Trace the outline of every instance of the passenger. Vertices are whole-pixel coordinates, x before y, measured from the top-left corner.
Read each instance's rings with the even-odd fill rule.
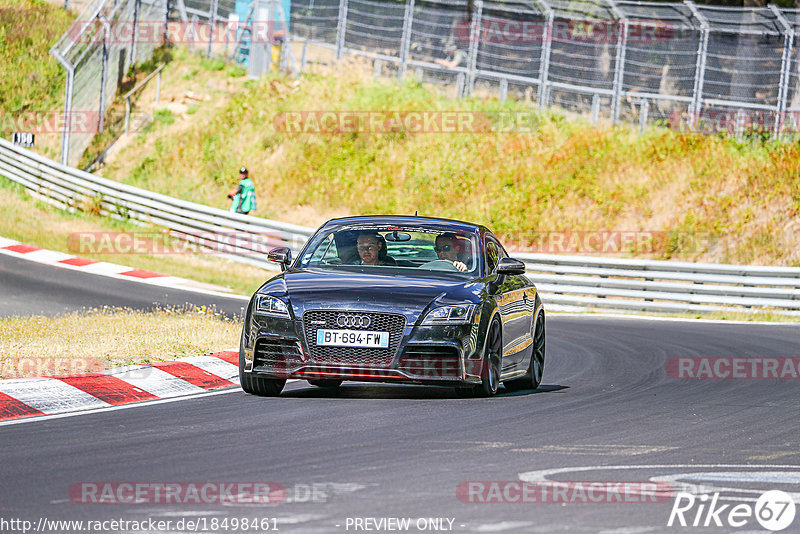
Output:
[[[436,237],[434,249],[439,259],[449,261],[460,271],[467,271],[467,266],[464,261],[466,254],[466,239],[457,236],[451,232],[446,232]]]
[[[355,264],[368,265],[396,265],[395,260],[387,254],[385,238],[376,232],[365,232],[358,235],[357,248],[359,259]]]

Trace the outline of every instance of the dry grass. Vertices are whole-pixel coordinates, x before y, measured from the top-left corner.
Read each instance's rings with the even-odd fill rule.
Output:
[[[168,308],[147,312],[115,308],[107,308],[71,313],[53,318],[40,316],[0,318],[0,378],[62,374],[84,371],[97,371],[104,368],[128,364],[142,364],[229,349],[237,345],[242,324],[203,306],[198,308]]]

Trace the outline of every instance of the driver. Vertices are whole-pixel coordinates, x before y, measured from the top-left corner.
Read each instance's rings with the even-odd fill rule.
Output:
[[[362,232],[357,239],[357,249],[359,256],[361,265],[396,265],[395,260],[387,254],[385,240],[381,235],[376,232]]]
[[[435,245],[434,249],[439,259],[449,261],[460,271],[467,271],[467,265],[461,260],[465,255],[465,243],[463,238],[458,238],[453,232],[447,232],[436,236]]]

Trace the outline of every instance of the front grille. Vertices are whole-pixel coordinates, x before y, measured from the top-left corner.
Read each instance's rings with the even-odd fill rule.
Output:
[[[258,340],[255,346],[253,368],[265,368],[266,370],[279,371],[295,368],[301,365],[302,361],[299,347],[297,341],[284,339],[268,338],[263,338]]]
[[[400,370],[409,374],[432,379],[443,378],[461,378],[460,365],[461,361],[459,353],[455,347],[449,346],[427,345],[417,345],[406,347],[399,361]]]
[[[352,366],[374,368],[386,368],[390,366],[402,338],[406,322],[405,316],[397,314],[368,312],[338,311],[309,311],[304,314],[304,330],[310,353],[310,359],[314,364],[345,366]],[[367,327],[346,327],[350,330],[363,330],[389,332],[389,348],[324,347],[316,345],[317,329],[343,329],[335,323],[338,315],[356,313],[361,316],[369,316],[371,324]]]

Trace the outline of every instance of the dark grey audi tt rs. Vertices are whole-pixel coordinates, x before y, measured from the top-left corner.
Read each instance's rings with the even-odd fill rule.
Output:
[[[278,395],[289,378],[303,379],[319,387],[338,388],[344,380],[425,384],[454,387],[463,396],[495,394],[501,381],[507,389],[536,389],[541,381],[545,358],[545,313],[536,288],[526,276],[523,262],[509,257],[497,238],[483,226],[452,220],[404,216],[369,216],[334,219],[324,224],[310,239],[295,260],[288,248],[272,249],[268,258],[280,264],[283,272],[266,282],[250,299],[240,343],[239,371],[242,388],[248,393],[266,396]]]

